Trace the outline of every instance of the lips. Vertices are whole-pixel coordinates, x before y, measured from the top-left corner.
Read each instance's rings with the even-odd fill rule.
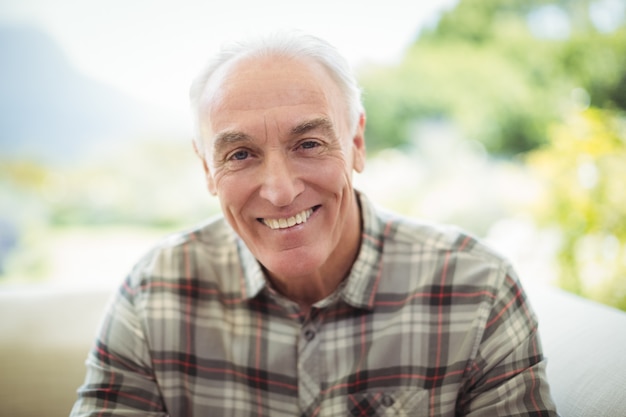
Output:
[[[275,219],[263,218],[259,219],[261,222],[273,230],[285,229],[296,225],[305,223],[310,217],[313,213],[318,207],[307,209],[293,216],[285,218],[279,218]]]

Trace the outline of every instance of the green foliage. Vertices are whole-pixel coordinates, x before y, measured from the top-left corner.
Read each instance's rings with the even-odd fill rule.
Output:
[[[511,58],[492,48],[476,48],[466,43],[453,43],[443,48],[435,44],[420,44],[410,50],[401,66],[388,72],[384,70],[373,71],[363,75],[366,94],[364,100],[369,119],[367,136],[371,146],[375,150],[408,142],[412,123],[420,119],[437,118],[452,121],[463,133],[466,138],[482,142],[490,151],[505,154],[515,153],[532,148],[543,141],[541,128],[549,119],[555,105],[551,102],[549,92],[541,83],[544,78],[539,71],[527,71]]]
[[[569,73],[583,87],[588,91],[593,106],[597,108],[615,108],[626,110],[626,26],[610,34],[600,34],[596,32],[574,36],[559,50],[556,60],[560,66],[560,72]]]
[[[0,188],[10,190],[14,200],[20,200],[30,207],[39,207],[46,222],[54,226],[74,225],[117,224],[123,223],[152,226],[174,226],[191,219],[199,220],[216,210],[204,185],[201,164],[194,156],[190,144],[164,140],[139,141],[139,142],[124,149],[112,149],[108,153],[102,152],[77,164],[60,167],[40,165],[30,161],[6,161],[0,169],[4,185]]]
[[[8,160],[0,162],[0,279],[15,279],[27,281],[47,280],[58,261],[54,242],[65,239],[66,231],[83,227],[93,229],[92,234],[103,234],[96,229],[106,230],[123,225],[164,232],[188,227],[217,212],[219,208],[206,189],[201,162],[194,157],[190,142],[181,143],[170,140],[149,140],[99,153],[76,164],[62,166],[44,165],[30,161]],[[2,225],[10,225],[5,232]]]
[[[466,138],[482,142],[491,154],[510,156],[533,150],[547,141],[546,128],[563,117],[573,91],[586,91],[595,107],[626,109],[626,29],[622,28],[608,33],[600,32],[589,24],[589,18],[583,13],[589,5],[588,1],[461,0],[457,7],[442,16],[437,26],[422,33],[398,66],[363,69],[361,79],[365,92],[364,102],[368,115],[368,147],[374,151],[394,146],[410,145],[413,126],[420,120],[435,118],[449,122]],[[570,36],[562,39],[542,39],[534,35],[529,24],[529,16],[547,5],[557,7],[569,16],[571,27]]]
[[[502,32],[502,22],[514,23],[534,6],[540,5],[547,2],[539,0],[461,0],[457,6],[442,16],[437,26],[430,32],[425,34],[424,38],[430,41],[441,41],[460,40],[474,44],[489,42],[497,39]]]
[[[529,166],[545,186],[543,196],[537,200],[533,210],[537,219],[547,226],[557,226],[562,232],[562,241],[559,259],[561,274],[559,284],[568,290],[626,310],[626,188],[623,183],[626,176],[626,119],[623,114],[591,109],[579,113],[573,112],[567,120],[551,127],[549,144],[529,154],[527,161]]]

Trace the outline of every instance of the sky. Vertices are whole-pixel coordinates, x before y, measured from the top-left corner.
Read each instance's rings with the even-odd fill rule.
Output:
[[[319,0],[313,3],[294,0],[172,0],[0,0],[0,24],[27,24],[42,29],[58,43],[74,66],[85,75],[113,86],[135,98],[162,108],[186,123],[188,119],[187,92],[192,78],[222,43],[261,32],[287,28],[300,29],[326,39],[335,45],[356,67],[369,62],[385,64],[398,60],[407,46],[415,39],[421,28],[434,23],[441,12],[455,5],[458,0],[433,0],[429,1],[401,0],[370,1],[364,0]]]

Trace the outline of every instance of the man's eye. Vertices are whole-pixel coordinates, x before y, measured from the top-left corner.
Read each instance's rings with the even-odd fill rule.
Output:
[[[249,156],[249,152],[245,150],[238,150],[230,155],[229,159],[231,160],[235,160],[239,161],[247,159]]]
[[[319,146],[321,145],[318,142],[314,141],[305,141],[299,146],[303,149],[312,149]]]

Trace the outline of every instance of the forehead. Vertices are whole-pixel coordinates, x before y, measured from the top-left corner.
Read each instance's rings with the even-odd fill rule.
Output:
[[[209,82],[203,94],[200,109],[200,120],[214,131],[226,119],[240,120],[240,116],[266,115],[274,113],[290,114],[298,111],[324,114],[337,111],[343,101],[339,89],[324,67],[310,59],[302,58],[291,58],[279,56],[241,58],[224,66]]]

